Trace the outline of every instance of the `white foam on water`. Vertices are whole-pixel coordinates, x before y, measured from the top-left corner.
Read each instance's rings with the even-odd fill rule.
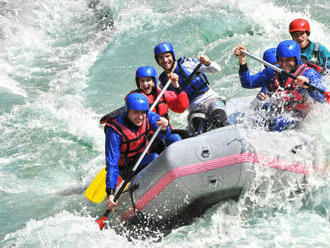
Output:
[[[134,247],[133,244],[129,243],[127,239],[117,234],[111,229],[100,231],[98,226],[94,218],[87,216],[82,216],[78,214],[74,214],[66,211],[62,211],[52,216],[38,220],[31,220],[26,223],[24,228],[11,233],[7,234],[2,242],[4,248],[9,247],[79,247],[108,247],[112,246],[127,247]]]

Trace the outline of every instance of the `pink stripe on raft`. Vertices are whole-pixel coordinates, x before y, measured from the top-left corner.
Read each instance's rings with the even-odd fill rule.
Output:
[[[236,154],[225,157],[189,165],[176,168],[170,171],[160,179],[156,185],[155,185],[138,200],[135,204],[136,209],[139,211],[141,210],[153,199],[169,184],[175,179],[180,177],[199,173],[219,168],[241,163],[255,163],[265,167],[274,168],[289,171],[294,173],[303,174],[307,174],[308,172],[307,166],[298,163],[294,163],[286,161],[282,161],[275,158],[269,158],[262,155],[258,155],[253,153],[243,153],[241,154]]]

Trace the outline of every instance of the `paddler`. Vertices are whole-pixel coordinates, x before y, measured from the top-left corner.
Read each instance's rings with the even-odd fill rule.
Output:
[[[305,19],[300,18],[292,21],[289,25],[289,32],[293,40],[299,44],[301,51],[301,60],[303,63],[317,65],[316,69],[320,72],[324,72],[330,68],[330,53],[326,47],[318,42],[314,42],[309,40],[309,36],[311,32],[310,23]]]
[[[167,75],[177,74],[179,77],[179,85],[188,95],[190,105],[189,107],[188,126],[193,136],[194,135],[208,131],[213,128],[223,127],[223,126],[227,125],[227,118],[224,101],[219,96],[219,95],[210,88],[208,79],[205,73],[215,73],[220,71],[220,66],[215,62],[210,60],[208,56],[202,55],[197,58],[192,58],[180,57],[177,61],[174,49],[171,43],[166,42],[158,44],[154,48],[154,54],[156,62],[164,69],[159,78],[162,86],[164,86],[169,79]],[[168,90],[176,91],[174,86],[170,86]],[[200,67],[197,65],[201,64]]]
[[[153,112],[149,111],[149,103],[147,98],[145,95],[138,93],[132,93],[127,96],[125,106],[125,112],[117,117],[108,119],[106,123],[105,133],[106,131],[105,146],[106,168],[107,173],[106,178],[106,190],[108,197],[108,209],[110,210],[119,203],[113,201],[119,174],[125,180],[130,174],[134,165],[148,143],[148,136],[150,132],[156,130],[158,125],[162,127],[158,137],[162,139],[168,138],[171,132],[166,118],[160,116]],[[143,159],[135,173],[139,172],[141,170],[152,161],[159,156],[157,153],[147,153]]]
[[[166,90],[162,96],[153,110],[155,112],[160,116],[164,117],[169,121],[169,109],[177,113],[183,113],[189,106],[189,100],[186,93],[180,88],[178,81],[178,76],[173,73],[169,76],[172,85],[175,89],[175,91],[168,91]],[[157,73],[154,67],[150,66],[142,66],[137,69],[135,79],[136,85],[138,89],[132,92],[136,92],[144,94],[148,99],[150,107],[154,103],[161,91],[160,87],[157,86]],[[181,140],[181,136],[173,130],[169,122],[169,125],[171,129],[171,135],[165,139],[165,147],[177,141]]]
[[[276,48],[268,48],[270,49],[266,49],[263,54],[263,60],[269,63],[274,65],[277,64],[276,52]],[[267,87],[263,87],[260,91],[257,96],[257,99],[262,101],[268,98],[267,91]],[[265,67],[266,69],[266,66]]]

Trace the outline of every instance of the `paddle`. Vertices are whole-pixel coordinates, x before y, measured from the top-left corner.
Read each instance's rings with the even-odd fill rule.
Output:
[[[294,79],[297,79],[297,76],[296,76],[291,73],[289,73],[285,71],[278,67],[274,66],[274,65],[267,62],[255,56],[244,50],[242,52],[246,55],[262,63],[266,66],[269,67],[275,71],[279,73],[283,73],[290,77]],[[308,82],[303,83],[314,90],[316,90],[325,95],[327,101],[330,105],[330,92],[327,92],[322,89],[319,88]]]
[[[97,175],[94,179],[89,185],[85,192],[85,197],[89,200],[95,203],[99,203],[102,202],[107,195],[105,190],[106,186],[106,181],[105,183],[107,173],[105,167],[97,174]],[[119,176],[118,178],[117,187],[119,186],[122,181],[122,178]],[[124,188],[124,192],[128,187],[129,185],[128,185]]]

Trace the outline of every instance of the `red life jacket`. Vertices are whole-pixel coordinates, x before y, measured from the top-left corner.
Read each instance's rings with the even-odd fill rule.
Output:
[[[284,102],[284,110],[287,111],[305,112],[309,110],[310,108],[309,104],[307,102],[306,104],[307,97],[303,95],[297,90],[297,86],[296,85],[291,77],[288,77],[286,81],[285,82],[281,82],[279,78],[279,75],[276,71],[273,82],[269,85],[269,89],[271,93],[272,92]],[[303,74],[309,67],[305,64],[303,64],[299,66],[299,68],[295,71],[294,76],[299,76]]]
[[[134,132],[124,125],[118,122],[116,118],[112,118],[105,124],[114,129],[122,137],[122,141],[120,149],[120,157],[118,165],[122,166],[127,163],[132,163],[132,161],[136,161],[148,143],[148,136],[150,131],[150,127],[147,117],[143,122],[137,133]]]
[[[310,68],[311,68],[317,71],[317,72],[322,74],[323,72],[324,74],[324,68],[323,68],[320,66],[311,62],[307,61],[303,62]]]

